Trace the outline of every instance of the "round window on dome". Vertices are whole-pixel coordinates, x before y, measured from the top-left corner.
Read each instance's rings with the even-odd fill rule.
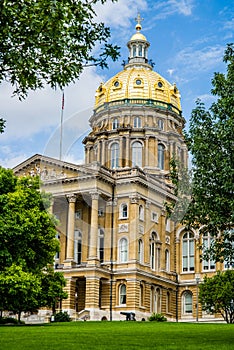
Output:
[[[136,85],[141,85],[142,83],[141,79],[137,79],[136,81]]]
[[[163,84],[160,80],[158,83],[158,87],[161,88],[163,87]]]
[[[114,81],[114,85],[115,87],[119,87],[120,84],[119,81],[115,80],[117,81]]]

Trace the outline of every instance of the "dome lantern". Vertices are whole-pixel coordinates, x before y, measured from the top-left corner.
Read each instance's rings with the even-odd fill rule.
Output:
[[[136,27],[136,32],[131,38],[127,45],[129,50],[129,54],[128,63],[125,67],[130,66],[128,65],[132,66],[132,64],[147,64],[148,66],[148,48],[150,45],[145,36],[141,33],[141,28],[142,30],[141,22],[143,21],[143,17],[142,19],[139,13],[138,14],[136,19],[135,19],[137,23],[135,29]]]

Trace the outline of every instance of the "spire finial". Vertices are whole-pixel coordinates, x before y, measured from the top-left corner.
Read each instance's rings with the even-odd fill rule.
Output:
[[[141,17],[139,12],[138,11],[137,17],[135,19],[136,23],[137,21],[136,27],[135,27],[137,31],[140,31],[142,29],[141,22],[145,19]]]

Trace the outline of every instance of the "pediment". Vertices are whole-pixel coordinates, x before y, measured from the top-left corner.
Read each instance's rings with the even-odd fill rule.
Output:
[[[45,156],[38,154],[36,154],[13,168],[15,175],[20,176],[39,176],[43,182],[57,180],[61,180],[65,179],[81,177],[89,175],[89,170],[81,165],[78,165],[71,163],[59,160],[51,157]]]

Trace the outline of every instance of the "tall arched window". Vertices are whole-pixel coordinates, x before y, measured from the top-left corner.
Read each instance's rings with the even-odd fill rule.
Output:
[[[160,170],[164,170],[165,156],[165,146],[163,144],[159,144],[158,147],[158,166]]]
[[[188,291],[187,290],[184,294],[183,292],[182,301],[182,312],[184,315],[188,314],[192,314],[192,293]]]
[[[133,57],[136,57],[136,45],[134,45],[132,46],[133,52]]]
[[[156,271],[160,270],[161,252],[161,247],[160,249],[161,244],[160,243],[158,239],[157,241],[157,234],[154,232],[152,232],[150,240],[150,265],[152,270],[156,270]]]
[[[143,306],[144,304],[144,286],[141,282],[140,287],[140,306]]]
[[[195,271],[194,270],[194,236],[191,232],[187,232],[183,235],[182,244],[182,261],[183,267],[182,265],[183,272]]]
[[[138,259],[139,263],[142,263],[143,261],[143,243],[142,239],[139,239],[138,242]]]
[[[132,164],[133,166],[137,166],[142,167],[142,146],[141,142],[137,141],[134,141],[132,145]]]
[[[112,125],[112,129],[114,130],[118,128],[119,126],[118,120],[116,117],[114,120],[113,118]]]
[[[171,307],[171,299],[170,292],[167,292],[166,299],[166,312],[169,313],[170,313],[171,309],[170,311]]]
[[[80,231],[76,230],[74,234],[74,260],[75,260],[77,264],[81,264],[82,258],[82,233]]]
[[[126,286],[125,284],[121,284],[119,288],[119,295],[120,305],[125,304],[126,304]]]
[[[151,287],[151,312],[160,313],[161,313],[161,293],[160,288]]]
[[[101,228],[99,231],[99,257],[100,263],[103,263],[104,259],[104,232]]]
[[[209,249],[213,241],[213,239],[210,235],[209,233],[204,233],[203,236],[203,247],[204,253],[206,249]],[[202,263],[203,270],[215,270],[215,261],[211,259],[207,260],[204,260],[203,258]]]
[[[119,167],[119,144],[115,142],[111,146],[111,168],[114,169]]]
[[[142,52],[143,52],[142,48],[142,44],[139,44],[138,47],[138,56],[141,56],[142,58]]]
[[[144,209],[142,205],[140,205],[139,208],[139,219],[142,221],[144,221]]]
[[[60,251],[59,251],[57,252],[56,252],[55,256],[55,260],[58,260],[60,257]],[[60,235],[58,234],[56,234],[56,238],[59,242],[60,244]]]
[[[121,203],[120,208],[119,217],[120,219],[124,219],[128,218],[128,205],[125,203]]]
[[[165,251],[165,269],[168,273],[170,270],[170,256],[169,251],[167,248]]]
[[[135,117],[134,120],[134,128],[141,128],[141,118],[139,117]]]
[[[128,242],[126,238],[122,238],[119,242],[119,258],[120,262],[127,262],[128,258]]]

